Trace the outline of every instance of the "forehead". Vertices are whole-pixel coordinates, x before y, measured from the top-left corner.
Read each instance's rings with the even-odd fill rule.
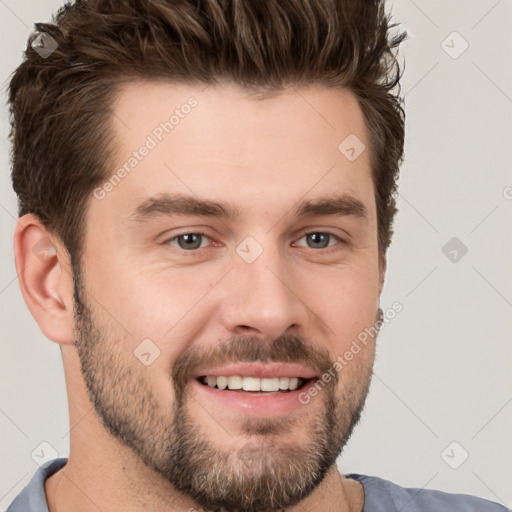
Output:
[[[126,217],[140,201],[159,194],[176,192],[213,200],[225,199],[243,209],[258,200],[261,207],[275,211],[291,202],[296,203],[300,198],[313,199],[317,196],[336,193],[348,193],[365,203],[371,214],[374,207],[368,136],[362,112],[355,96],[349,91],[318,86],[296,89],[291,88],[260,101],[238,86],[226,83],[206,86],[160,82],[133,82],[122,87],[112,106],[111,128],[114,136],[113,162],[105,178],[112,183],[101,207],[110,207]]]

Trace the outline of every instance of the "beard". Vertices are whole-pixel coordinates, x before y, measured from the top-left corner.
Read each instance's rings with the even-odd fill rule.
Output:
[[[270,343],[245,336],[236,336],[210,349],[188,346],[175,361],[168,376],[176,398],[168,404],[160,404],[154,389],[153,374],[123,347],[123,333],[111,322],[107,324],[97,321],[85,298],[86,294],[79,271],[74,271],[74,296],[76,347],[89,397],[104,428],[125,446],[129,447],[144,464],[158,473],[178,491],[192,498],[196,504],[207,510],[248,512],[277,511],[293,506],[308,496],[319,485],[342,451],[361,415],[370,385],[374,356],[373,347],[367,346],[368,356],[353,361],[355,378],[345,381],[343,372],[335,374],[315,399],[317,412],[304,411],[301,406],[288,415],[275,418],[243,418],[236,423],[230,423],[228,429],[238,428],[239,439],[232,450],[222,450],[212,442],[208,423],[215,420],[210,418],[203,424],[192,417],[188,406],[196,400],[190,396],[188,383],[199,367],[212,367],[232,362],[279,362],[304,364],[316,370],[318,375],[325,373],[334,363],[325,349],[291,335],[284,335]],[[294,442],[298,432],[307,433],[307,442]],[[337,391],[339,379],[344,380],[341,390]],[[251,439],[240,447],[240,440]]]

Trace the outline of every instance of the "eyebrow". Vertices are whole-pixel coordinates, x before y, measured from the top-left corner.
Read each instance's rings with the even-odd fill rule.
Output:
[[[240,217],[240,208],[232,204],[200,199],[196,197],[177,194],[161,194],[144,199],[127,219],[134,222],[145,222],[157,217],[174,215],[181,216],[197,216],[212,217],[235,221]],[[292,210],[294,217],[302,218],[327,215],[336,216],[351,216],[365,221],[368,217],[367,207],[358,199],[346,194],[337,194],[301,202]]]

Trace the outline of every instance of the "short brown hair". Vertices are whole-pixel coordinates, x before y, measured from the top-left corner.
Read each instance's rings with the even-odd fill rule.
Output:
[[[214,85],[221,80],[233,81],[251,92],[274,93],[286,87],[315,84],[349,89],[357,96],[368,129],[378,222],[379,255],[382,263],[391,240],[393,220],[396,212],[395,196],[400,165],[403,157],[405,117],[400,96],[400,68],[394,51],[407,36],[405,32],[390,34],[394,25],[384,9],[383,0],[78,0],[61,7],[50,23],[35,23],[36,31],[29,38],[23,61],[13,74],[9,90],[11,112],[12,170],[13,187],[19,199],[19,215],[34,213],[47,228],[58,235],[70,254],[72,265],[79,264],[89,195],[108,174],[112,150],[112,135],[108,131],[109,108],[121,83],[139,79]],[[56,48],[47,56],[32,45],[42,33]]]

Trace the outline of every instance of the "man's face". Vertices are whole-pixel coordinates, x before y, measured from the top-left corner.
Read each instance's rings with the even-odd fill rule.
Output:
[[[377,222],[367,136],[360,108],[351,93],[318,87],[288,91],[259,102],[239,89],[225,84],[206,88],[160,83],[136,83],[124,87],[113,107],[112,127],[115,140],[115,166],[90,199],[81,271],[76,277],[76,342],[89,394],[105,427],[150,466],[206,509],[266,510],[289,507],[311,493],[332,466],[358,420],[368,390],[374,357],[374,338],[343,367],[335,364],[361,332],[375,324],[382,276],[378,263]],[[357,156],[339,143],[354,135],[368,148]],[[211,204],[200,208],[192,202],[222,203],[227,215]],[[319,202],[337,199],[333,203],[312,207]]]

